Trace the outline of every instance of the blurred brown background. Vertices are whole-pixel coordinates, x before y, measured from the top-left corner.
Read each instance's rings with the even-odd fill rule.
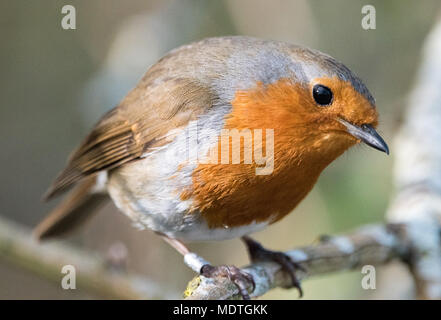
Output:
[[[227,0],[223,1],[183,0],[168,1],[146,0],[11,1],[0,1],[0,103],[0,215],[28,226],[34,226],[55,203],[43,204],[39,199],[51,181],[64,164],[69,153],[104,112],[114,106],[160,56],[176,46],[205,37],[238,34],[299,43],[326,52],[343,62],[362,78],[376,98],[381,117],[380,131],[390,143],[397,128],[418,66],[421,46],[439,11],[440,3],[436,0],[415,1],[291,0]],[[320,235],[346,231],[362,224],[381,221],[392,191],[391,178],[392,159],[365,147],[356,147],[326,169],[315,189],[293,214],[255,236],[269,248],[282,249],[314,243]],[[193,275],[176,252],[151,233],[138,231],[112,206],[107,206],[82,230],[68,240],[105,255],[111,245],[120,241],[126,245],[129,252],[128,268],[153,279],[171,290],[182,292]],[[63,291],[58,284],[53,284],[0,261],[0,299],[31,298],[101,298],[80,290]],[[304,283],[305,298],[329,299],[382,297],[361,289],[361,272],[350,272],[309,280]],[[231,263],[242,265],[247,263],[246,251],[238,240],[216,243],[190,244],[192,248],[214,264]],[[361,7],[366,4],[375,5],[377,15],[376,30],[362,30],[361,25]],[[76,8],[76,30],[62,30],[60,23],[62,18],[61,7],[68,3]],[[274,290],[264,297],[271,299],[297,299],[297,291]],[[399,297],[399,292],[391,291],[386,297]],[[382,282],[376,286],[381,293]]]

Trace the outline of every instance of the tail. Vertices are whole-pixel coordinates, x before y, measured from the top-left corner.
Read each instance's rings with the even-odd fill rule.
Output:
[[[107,194],[94,191],[97,181],[96,175],[84,178],[82,182],[81,180],[78,184],[44,220],[38,224],[34,230],[35,237],[39,240],[44,240],[50,238],[64,235],[74,230],[92,216],[96,209],[105,203],[109,198]]]

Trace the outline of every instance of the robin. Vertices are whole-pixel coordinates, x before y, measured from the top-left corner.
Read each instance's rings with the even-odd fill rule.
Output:
[[[73,229],[93,213],[94,209],[109,199],[139,227],[153,230],[184,255],[185,262],[205,277],[227,277],[236,284],[243,298],[249,298],[248,289],[254,284],[252,277],[234,266],[211,266],[188,250],[184,243],[191,241],[221,240],[242,237],[252,260],[276,260],[291,276],[293,286],[301,289],[294,272],[300,267],[282,253],[266,249],[248,236],[281,219],[293,210],[313,187],[323,169],[353,145],[362,142],[388,154],[388,146],[375,130],[379,119],[374,98],[360,79],[345,66],[331,57],[318,51],[286,43],[239,36],[206,39],[171,51],[150,68],[138,84],[116,107],[105,114],[71,156],[66,167],[55,180],[46,194],[46,199],[50,199],[76,185],[63,201],[36,227],[35,234],[40,239],[61,235]]]

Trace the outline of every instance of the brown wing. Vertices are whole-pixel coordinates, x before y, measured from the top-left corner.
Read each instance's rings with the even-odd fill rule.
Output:
[[[212,104],[213,98],[211,92],[205,87],[191,79],[168,78],[161,81],[152,81],[152,77],[148,73],[135,89],[130,92],[120,105],[110,111],[101,119],[75,152],[71,156],[65,169],[61,172],[45,195],[46,200],[66,190],[82,178],[103,170],[113,169],[138,158],[150,149],[166,144],[168,140],[164,137],[170,130],[184,126],[190,121],[209,108]]]

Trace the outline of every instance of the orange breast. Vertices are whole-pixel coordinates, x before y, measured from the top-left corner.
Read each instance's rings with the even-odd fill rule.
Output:
[[[211,228],[243,226],[254,222],[277,221],[294,209],[313,187],[323,169],[355,142],[337,137],[330,148],[329,136],[316,134],[307,117],[308,104],[310,104],[309,90],[284,80],[267,86],[260,84],[253,90],[237,92],[232,104],[232,111],[225,120],[225,129],[250,129],[252,136],[252,145],[256,143],[254,129],[263,129],[263,139],[262,143],[264,155],[266,151],[265,129],[274,129],[274,168],[270,175],[256,175],[256,163],[246,164],[243,158],[244,144],[241,144],[242,161],[238,164],[220,164],[222,150],[219,142],[217,147],[219,152],[218,164],[199,164],[193,174],[193,186],[181,194],[182,199],[194,199],[193,212],[199,211]]]

